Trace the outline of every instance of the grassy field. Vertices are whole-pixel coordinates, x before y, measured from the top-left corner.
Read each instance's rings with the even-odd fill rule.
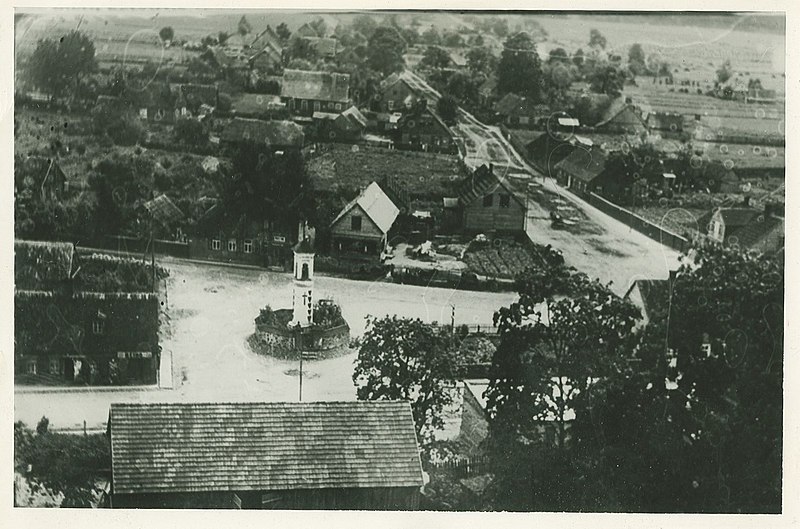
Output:
[[[331,190],[338,186],[362,188],[373,181],[388,177],[394,179],[397,185],[408,191],[411,196],[438,198],[445,196],[454,196],[460,181],[463,177],[455,156],[406,151],[391,150],[377,147],[337,144],[327,144],[322,154],[311,155],[307,160],[307,169],[313,180],[315,188],[321,190]]]
[[[676,82],[683,80],[699,81],[701,85],[713,84],[716,69],[726,60],[730,60],[734,72],[749,73],[751,77],[760,78],[764,87],[785,93],[783,74],[785,70],[785,36],[773,33],[738,30],[734,19],[728,27],[706,27],[658,23],[657,17],[650,17],[647,24],[633,19],[627,21],[596,15],[573,15],[569,16],[537,16],[536,20],[547,30],[549,37],[545,47],[564,47],[570,54],[580,48],[587,52],[590,29],[597,28],[607,39],[607,51],[619,54],[626,58],[630,45],[640,42],[646,55],[658,54],[671,64]]]

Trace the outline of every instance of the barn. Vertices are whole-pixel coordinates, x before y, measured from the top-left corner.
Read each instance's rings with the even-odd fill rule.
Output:
[[[418,509],[420,488],[424,482],[410,403],[397,401],[354,401],[350,402],[271,403],[128,403],[111,405],[108,428],[111,447],[112,477],[108,505],[113,508],[149,508],[407,510]]]

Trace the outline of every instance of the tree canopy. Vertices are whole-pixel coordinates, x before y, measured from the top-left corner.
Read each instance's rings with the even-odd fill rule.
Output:
[[[26,69],[31,82],[38,88],[54,97],[58,98],[70,93],[73,89],[79,91],[82,78],[97,70],[97,63],[95,59],[95,49],[93,41],[83,32],[72,30],[57,40],[51,39],[40,40],[32,55],[27,61]]]
[[[422,445],[430,442],[435,431],[443,427],[442,409],[452,401],[448,388],[453,382],[456,363],[457,340],[448,328],[434,327],[417,319],[410,319],[389,316],[382,318],[368,317],[365,335],[358,341],[358,355],[353,376],[359,400],[410,400],[418,438]]]
[[[541,97],[542,85],[543,81],[542,77],[541,62],[535,44],[527,33],[518,33],[506,39],[497,70],[497,93],[501,96],[511,92],[529,98],[533,101],[539,101]]]
[[[172,41],[175,35],[174,30],[171,26],[167,26],[162,28],[159,32],[159,36],[163,42],[167,42]]]
[[[591,29],[590,32],[589,46],[598,48],[605,49],[607,44],[607,40],[598,29]]]
[[[406,50],[406,42],[397,30],[393,27],[379,26],[372,34],[369,38],[366,59],[366,63],[368,67],[385,75],[400,71],[404,68],[405,62],[403,55]]]
[[[439,46],[428,46],[425,50],[422,58],[420,62],[420,65],[425,67],[438,69],[445,68],[450,64],[450,56],[448,52]]]

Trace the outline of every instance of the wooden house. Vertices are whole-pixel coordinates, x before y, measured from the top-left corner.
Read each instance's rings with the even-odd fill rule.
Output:
[[[272,28],[268,25],[266,29],[259,33],[250,44],[248,50],[249,54],[248,59],[248,64],[251,70],[255,70],[261,74],[265,74],[280,69],[283,58],[283,47],[279,37]]]
[[[502,122],[509,127],[513,128],[518,127],[525,128],[538,125],[547,120],[551,113],[550,109],[547,105],[537,104],[524,97],[509,93],[499,100],[495,106],[495,112]]]
[[[418,508],[423,476],[410,404],[398,401],[353,401],[349,402],[272,403],[131,403],[111,405],[108,422],[112,467],[111,486],[108,503],[111,508],[153,508],[413,510]]]
[[[595,147],[576,146],[569,154],[554,166],[554,173],[558,182],[563,186],[582,194],[597,192],[602,194],[603,188],[609,179],[606,170],[607,155],[600,149]]]
[[[316,137],[322,141],[351,141],[361,138],[367,126],[367,118],[354,106],[352,106],[340,113],[315,112],[312,117],[315,124]]]
[[[313,38],[322,36],[318,32],[310,23],[305,23],[299,27],[294,32],[292,36],[296,38]]]
[[[340,112],[349,107],[351,103],[349,92],[350,75],[346,74],[330,72],[316,71],[290,70],[288,69],[284,71],[281,89],[281,98],[291,113],[299,116],[312,117],[314,112]]]
[[[68,187],[67,178],[56,159],[39,156],[16,156],[14,167],[14,196],[17,201],[38,200],[45,202],[57,201],[62,199]]]
[[[406,78],[396,73],[389,76],[380,83],[378,101],[376,106],[378,111],[387,113],[408,111],[422,98],[409,83]]]
[[[600,132],[610,133],[635,134],[640,134],[647,131],[647,126],[639,110],[633,105],[625,102],[618,98],[609,108],[605,113],[603,119],[595,125],[595,129]]]
[[[785,244],[785,220],[782,212],[776,210],[775,205],[769,205],[764,211],[751,207],[717,208],[700,218],[698,222],[700,232],[712,241],[728,245],[736,245],[742,249],[768,254],[776,252],[783,248]]]
[[[399,214],[400,210],[376,182],[373,182],[355,198],[343,208],[330,224],[331,238],[334,252],[356,254],[379,255],[384,252],[387,246],[389,233]]]
[[[70,385],[76,383],[95,385],[156,384],[160,359],[158,342],[159,306],[158,295],[152,291],[149,273],[139,260],[78,254],[71,243],[17,240],[14,244],[15,261],[14,330],[15,383],[39,385]],[[141,286],[124,279],[119,291],[106,291],[102,278],[112,274],[118,277],[131,276],[131,267],[140,267],[145,280]],[[128,268],[128,273],[120,274],[120,268]]]
[[[394,145],[400,149],[453,154],[458,151],[450,129],[435,112],[427,106],[427,100],[419,99],[412,109],[402,115],[397,122],[396,128],[393,132]]]
[[[664,136],[668,137],[678,135],[684,131],[684,118],[682,114],[670,112],[652,112],[646,116],[646,123],[649,130],[654,131]]]
[[[459,196],[459,206],[462,210],[463,218],[463,229],[468,233],[515,233],[524,232],[525,228],[526,206],[524,196],[520,196],[509,184],[506,180],[495,174],[493,166],[482,165],[478,168],[462,183]]]

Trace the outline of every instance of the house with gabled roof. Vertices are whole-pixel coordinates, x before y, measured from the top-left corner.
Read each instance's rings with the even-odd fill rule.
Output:
[[[281,98],[291,113],[299,116],[312,117],[314,112],[340,112],[350,106],[349,86],[350,78],[349,74],[331,72],[296,70],[284,70],[281,89]]]
[[[752,250],[767,254],[779,251],[785,245],[785,223],[783,213],[777,210],[776,205],[769,205],[763,210],[752,207],[739,207],[717,208],[698,219],[698,228],[700,233],[712,241],[728,245],[736,245],[743,250]]]
[[[315,112],[312,117],[315,123],[317,138],[323,141],[351,141],[360,138],[363,134],[367,125],[367,118],[360,112],[356,106],[352,106],[339,113]]]
[[[61,199],[68,186],[67,177],[55,158],[47,158],[40,156],[19,156],[15,156],[14,172],[14,196],[17,201],[24,201],[30,199],[37,199],[43,201],[55,201]]]
[[[503,123],[510,127],[526,127],[535,125],[542,120],[546,120],[551,114],[550,108],[546,105],[536,103],[527,98],[512,93],[508,93],[495,104],[495,112],[501,119]]]
[[[376,182],[372,182],[356,197],[343,208],[330,224],[332,247],[335,252],[374,255],[379,255],[387,249],[389,234],[400,212],[398,207]]]
[[[602,132],[632,134],[640,134],[647,131],[647,126],[638,108],[631,104],[626,102],[621,98],[617,98],[605,113],[602,120],[594,126],[596,130]]]
[[[452,132],[448,126],[427,104],[427,99],[418,99],[410,110],[401,115],[397,122],[396,129],[392,131],[395,144],[399,149],[414,150],[447,154],[453,154],[457,152],[457,148],[453,138]]]
[[[381,112],[402,112],[410,109],[422,98],[412,86],[405,77],[397,73],[393,73],[381,82],[379,86],[379,95],[377,103],[377,110]]]
[[[576,145],[569,154],[554,166],[553,170],[558,182],[563,186],[578,192],[587,194],[592,192],[599,191],[602,186],[602,180],[606,173],[606,166],[607,156],[599,147]]]
[[[525,231],[525,219],[527,208],[524,196],[519,193],[510,185],[506,179],[496,174],[492,165],[481,165],[461,185],[458,200],[459,206],[462,210],[463,228],[467,233],[515,233]]]
[[[406,401],[353,401],[345,402],[113,403],[110,408],[107,431],[111,455],[111,481],[107,504],[113,508],[172,508],[261,509],[412,510],[418,508],[423,476],[411,408]]]

